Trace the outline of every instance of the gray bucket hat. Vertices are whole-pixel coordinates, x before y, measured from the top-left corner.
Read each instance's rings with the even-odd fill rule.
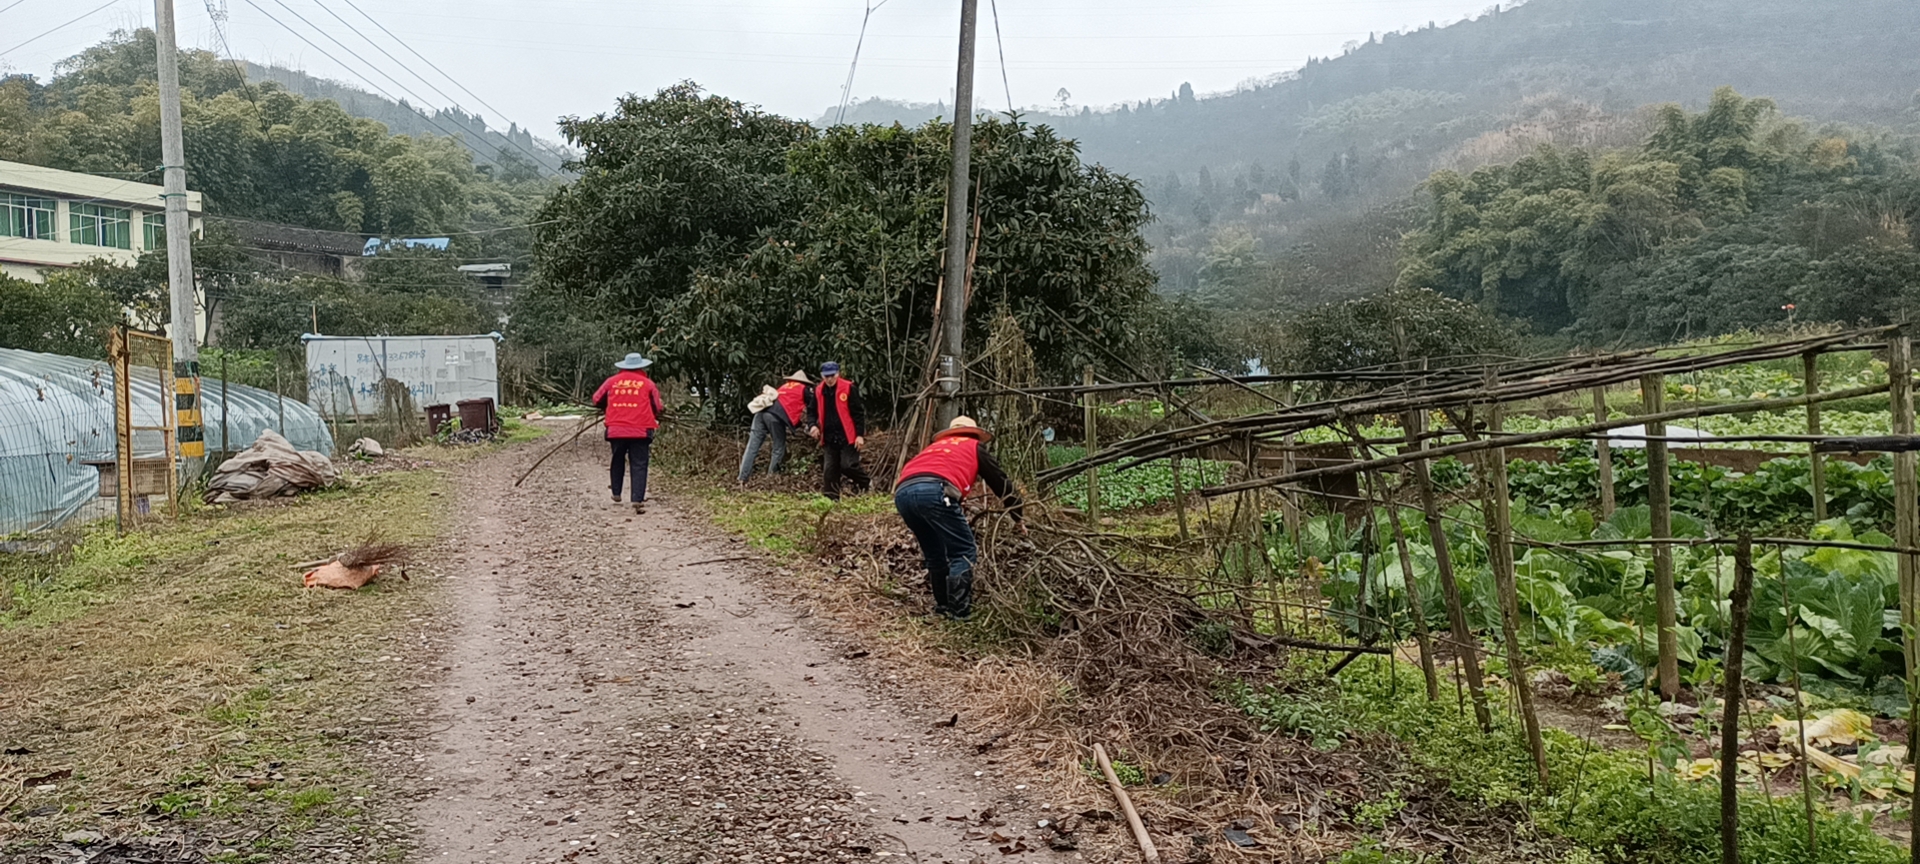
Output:
[[[637,370],[644,369],[652,365],[652,361],[637,353],[629,353],[623,360],[614,364],[617,368],[627,370]]]

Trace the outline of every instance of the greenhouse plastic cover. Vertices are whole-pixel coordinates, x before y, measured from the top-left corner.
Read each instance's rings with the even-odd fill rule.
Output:
[[[113,370],[109,362],[12,349],[0,348],[0,536],[17,532],[46,530],[74,517],[99,495],[99,471],[83,462],[114,460]],[[235,444],[230,449],[222,439],[222,408],[218,380],[203,378],[202,417],[208,454],[245,448],[265,429],[278,429],[284,405],[284,435],[299,449],[331,453],[334,445],[321,416],[304,404],[258,388],[227,383],[225,425]],[[158,426],[165,423],[159,381],[136,375],[131,387],[133,426]],[[150,439],[135,438],[136,457],[159,456],[161,441],[156,433]]]

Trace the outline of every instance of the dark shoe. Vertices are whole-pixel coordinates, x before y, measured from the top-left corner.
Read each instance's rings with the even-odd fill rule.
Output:
[[[634,502],[632,505],[633,511],[636,515],[646,513],[645,502]]]

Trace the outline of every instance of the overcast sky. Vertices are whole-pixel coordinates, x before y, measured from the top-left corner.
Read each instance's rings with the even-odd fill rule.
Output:
[[[552,138],[558,116],[602,112],[623,92],[646,92],[690,78],[714,92],[811,120],[839,102],[869,0],[178,0],[180,44],[272,62],[390,94],[438,106],[448,103],[409,72],[419,72],[465,107],[502,126],[510,119]],[[1187,81],[1202,94],[1298,67],[1310,56],[1329,56],[1370,33],[1457,21],[1491,6],[1492,0],[1011,0],[998,3],[1001,42],[995,40],[992,0],[981,0],[977,95],[981,109],[1004,109],[1009,97],[1020,106],[1053,105],[1062,87],[1076,108],[1165,96]],[[878,96],[925,102],[948,99],[954,79],[959,0],[887,0],[871,15],[852,88],[854,100]],[[50,76],[54,64],[119,29],[150,25],[152,3],[133,0],[0,0],[0,71]],[[407,50],[409,46],[453,77],[456,87]],[[225,46],[212,19],[224,8]],[[405,44],[370,25],[353,3]],[[363,32],[400,62],[369,45]]]

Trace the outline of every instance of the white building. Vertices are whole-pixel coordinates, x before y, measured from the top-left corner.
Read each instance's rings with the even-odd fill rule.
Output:
[[[79,173],[0,160],[0,273],[39,282],[45,269],[75,266],[88,259],[103,258],[130,265],[147,249],[165,247],[163,186],[124,179]],[[191,191],[186,194],[194,234],[202,231],[202,195]]]

